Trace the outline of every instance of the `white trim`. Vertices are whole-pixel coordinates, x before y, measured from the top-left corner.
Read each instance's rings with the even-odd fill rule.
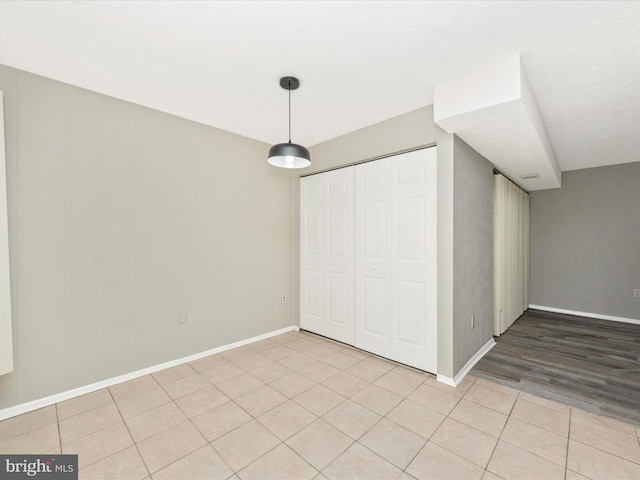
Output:
[[[439,382],[452,387],[456,387],[456,385],[454,379],[440,374],[437,374],[436,378],[438,382]]]
[[[275,336],[292,331],[298,331],[299,327],[291,326],[260,335],[192,355],[153,366],[77,388],[0,410],[0,421],[57,403],[86,394],[120,383],[137,378],[208,356],[253,343]]]
[[[551,307],[529,304],[528,308],[531,309],[546,311],[555,313],[559,313],[573,315],[583,317],[588,317],[598,319],[614,321],[633,324],[640,325],[640,320],[622,317],[600,314],[576,311]]]
[[[496,344],[495,340],[492,337],[484,346],[480,348],[458,373],[454,378],[451,378],[437,373],[437,381],[453,387],[457,387],[480,359],[493,348]]]
[[[9,245],[7,197],[7,187],[4,122],[3,93],[0,89],[0,376],[14,371],[14,335],[12,331],[11,284]]]

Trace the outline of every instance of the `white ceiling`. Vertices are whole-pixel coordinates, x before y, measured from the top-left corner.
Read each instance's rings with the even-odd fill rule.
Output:
[[[560,2],[337,1],[229,1],[1,1],[0,6],[0,63],[140,104],[269,143],[287,141],[287,93],[278,86],[279,77],[290,74],[300,77],[302,88],[292,93],[293,141],[309,146],[433,103],[433,85],[520,53],[561,170],[640,161],[640,1]]]

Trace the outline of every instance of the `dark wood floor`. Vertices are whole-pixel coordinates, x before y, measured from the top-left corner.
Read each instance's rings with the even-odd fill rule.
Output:
[[[528,310],[500,337],[496,339],[497,345],[476,365],[471,374],[530,393],[602,415],[618,419],[640,426],[640,325],[586,318],[534,310]]]

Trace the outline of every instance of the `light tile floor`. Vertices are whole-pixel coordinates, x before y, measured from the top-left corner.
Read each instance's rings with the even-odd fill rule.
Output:
[[[467,377],[458,388],[438,384],[432,376],[305,332],[292,332],[140,378],[0,422],[0,453],[78,453],[81,479],[261,479],[517,479],[640,479],[640,431],[635,427],[513,390],[481,379]]]

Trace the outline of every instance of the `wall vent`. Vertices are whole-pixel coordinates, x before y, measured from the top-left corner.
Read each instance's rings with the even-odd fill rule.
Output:
[[[540,178],[540,175],[537,173],[531,173],[529,174],[524,174],[519,176],[519,178],[523,180],[538,179]]]

